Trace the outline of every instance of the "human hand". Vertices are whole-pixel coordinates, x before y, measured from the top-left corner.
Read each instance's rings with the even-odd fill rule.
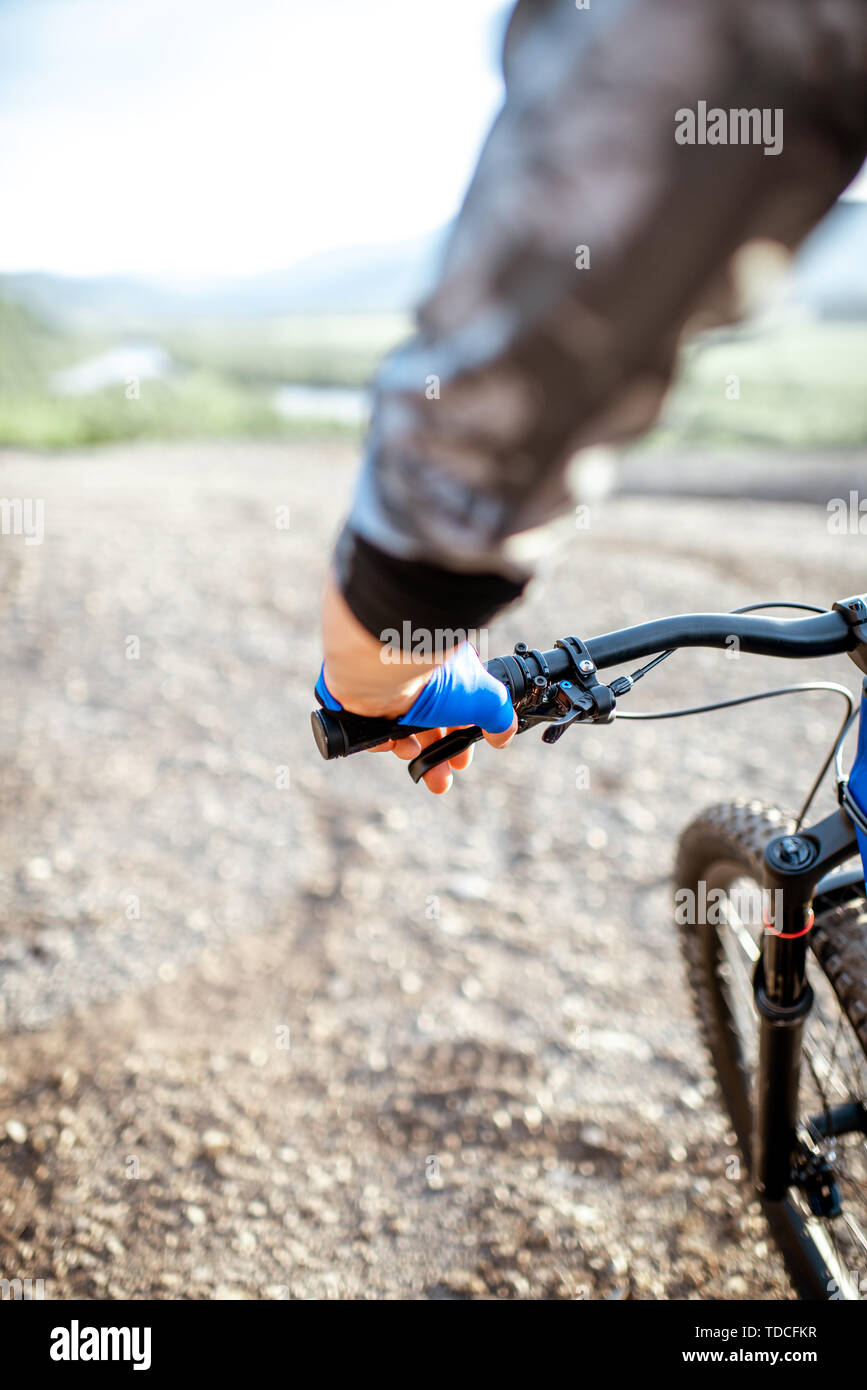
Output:
[[[491,746],[504,747],[516,733],[517,721],[507,690],[487,672],[474,649],[465,642],[443,660],[405,663],[384,662],[382,644],[357,622],[331,579],[323,607],[323,642],[326,656],[316,689],[328,708],[345,708],[359,714],[397,719],[411,726],[425,725],[423,732],[385,743],[373,751],[390,751],[406,762],[451,730],[478,723]],[[449,761],[434,767],[423,778],[430,791],[440,795],[451,788],[454,772],[466,769],[472,761],[472,746]]]

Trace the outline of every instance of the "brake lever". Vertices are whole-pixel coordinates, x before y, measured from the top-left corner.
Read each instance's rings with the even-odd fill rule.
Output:
[[[420,782],[426,773],[443,762],[457,756],[485,736],[480,726],[474,725],[461,729],[455,729],[427,747],[408,764],[408,771],[414,783]],[[553,697],[547,701],[529,703],[526,699],[522,704],[528,707],[522,711],[522,705],[517,706],[518,720],[518,734],[538,724],[550,722],[555,716],[561,686],[548,687],[547,682],[541,682],[545,691],[553,691]],[[534,694],[538,701],[540,692],[537,687]]]
[[[518,670],[512,677],[506,672],[504,681],[513,696],[514,708],[518,717],[517,732],[522,733],[538,725],[545,725],[543,741],[554,744],[574,722],[612,722],[617,698],[632,688],[632,677],[618,677],[608,686],[598,680],[597,667],[586,644],[575,636],[559,639],[554,645],[567,653],[571,680],[553,680],[545,656],[521,643],[515,643],[514,657],[507,659]],[[333,711],[321,708],[311,714],[312,730],[321,755],[327,759],[342,757],[426,730],[417,726],[401,725],[392,719],[372,718],[341,710]],[[432,768],[457,757],[485,736],[478,724],[455,729],[427,747],[407,765],[412,781],[417,784]],[[518,688],[524,693],[516,698]]]
[[[417,784],[426,773],[443,762],[455,757],[483,738],[484,732],[481,727],[474,725],[464,728],[456,729],[427,747],[408,764],[408,770],[413,782]]]
[[[551,745],[558,740],[570,725],[576,722],[612,722],[615,701],[611,688],[597,682],[589,689],[575,690],[571,681],[562,681],[552,686],[543,683],[544,693],[537,688],[533,697],[516,706],[519,734],[544,723],[543,741]],[[408,764],[409,774],[416,785],[433,768],[457,756],[484,737],[484,731],[477,725],[455,730],[428,746]]]

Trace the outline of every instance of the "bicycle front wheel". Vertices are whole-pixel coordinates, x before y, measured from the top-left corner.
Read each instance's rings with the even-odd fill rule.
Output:
[[[810,1300],[857,1299],[867,1294],[867,1137],[864,1132],[828,1133],[830,1112],[850,1103],[867,1113],[867,907],[862,882],[816,900],[808,974],[816,998],[803,1035],[798,1137],[805,1154],[834,1173],[840,1212],[824,1213],[805,1187],[793,1185],[784,1201],[762,1204],[797,1294]],[[761,951],[762,912],[744,908],[761,902],[764,848],[771,838],[794,830],[794,820],[775,808],[757,803],[740,802],[711,808],[689,825],[681,837],[675,866],[676,914],[696,1014],[730,1118],[746,1163],[750,1166],[759,1033],[758,1019],[753,1000],[752,976]],[[690,915],[681,909],[688,902],[714,905],[714,910]]]

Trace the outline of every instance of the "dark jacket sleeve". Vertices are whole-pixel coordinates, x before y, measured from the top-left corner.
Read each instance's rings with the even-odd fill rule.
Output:
[[[506,99],[483,150],[432,292],[418,310],[416,336],[387,359],[375,384],[373,415],[366,456],[336,558],[339,583],[352,610],[373,633],[402,625],[476,627],[521,591],[529,572],[513,540],[569,505],[564,468],[577,447],[627,438],[651,424],[667,389],[682,332],[736,316],[731,260],[747,241],[769,238],[793,250],[855,175],[867,150],[867,4],[862,0],[594,0],[587,10],[568,0],[520,0],[510,22],[505,51]],[[713,144],[707,114],[720,110],[733,140]],[[694,143],[681,143],[690,133],[685,111],[695,113]],[[734,143],[739,128],[757,142]]]

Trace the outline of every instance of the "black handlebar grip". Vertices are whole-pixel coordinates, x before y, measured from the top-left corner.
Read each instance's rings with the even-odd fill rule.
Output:
[[[323,708],[311,712],[311,722],[314,739],[321,755],[327,760],[347,756],[376,746],[390,740],[404,738],[411,734],[423,731],[418,727],[398,724],[395,720],[366,717],[346,711],[331,711]]]
[[[456,729],[427,747],[408,764],[408,772],[416,785],[429,770],[464,751],[484,736],[484,732],[479,726],[474,725],[464,728]]]

